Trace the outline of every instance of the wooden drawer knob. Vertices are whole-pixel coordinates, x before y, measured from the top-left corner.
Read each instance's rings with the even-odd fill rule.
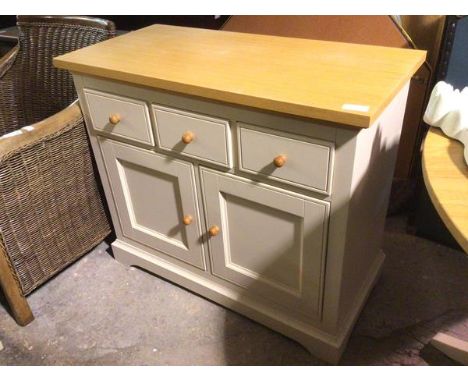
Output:
[[[115,125],[120,122],[121,119],[119,114],[113,114],[109,116],[109,121],[110,123]]]
[[[210,227],[208,231],[210,236],[213,237],[218,235],[220,231],[220,228],[216,225],[214,225]]]
[[[184,225],[190,225],[192,223],[193,219],[194,218],[190,215],[187,215],[183,217],[183,221]]]
[[[286,158],[287,159],[285,155],[280,155],[276,157],[275,157],[273,161],[274,165],[279,168],[284,166],[286,162]]]
[[[192,142],[194,138],[194,133],[190,131],[187,131],[183,133],[182,138],[183,143],[188,144]]]

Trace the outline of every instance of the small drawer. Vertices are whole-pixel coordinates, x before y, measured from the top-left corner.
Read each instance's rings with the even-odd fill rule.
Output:
[[[84,92],[88,106],[93,127],[95,130],[109,133],[113,135],[147,144],[154,145],[154,140],[151,128],[151,124],[147,104],[143,101],[137,100],[100,92],[93,90],[85,89]]]
[[[232,168],[231,135],[228,121],[158,105],[152,105],[152,109],[155,121],[157,138],[158,144],[161,149],[178,153],[185,156],[194,158],[226,167]]]
[[[286,183],[299,187],[325,194],[331,194],[331,178],[333,162],[333,143],[280,132],[244,124],[238,124],[238,131],[240,170],[267,178]]]

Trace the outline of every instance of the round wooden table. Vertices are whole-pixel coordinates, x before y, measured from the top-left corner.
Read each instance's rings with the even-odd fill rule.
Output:
[[[424,145],[422,163],[423,175],[425,184],[432,202],[443,221],[451,233],[466,253],[468,253],[468,165],[465,163],[463,155],[463,145],[459,142],[448,137],[439,129],[435,128],[431,128],[428,133]]]
[[[438,128],[430,128],[424,143],[422,162],[423,175],[425,184],[432,202],[445,225],[464,251],[468,254],[468,167],[463,156],[463,144],[448,137]],[[431,340],[431,344],[453,359],[463,364],[468,365],[468,342],[464,341],[443,333],[439,333]]]

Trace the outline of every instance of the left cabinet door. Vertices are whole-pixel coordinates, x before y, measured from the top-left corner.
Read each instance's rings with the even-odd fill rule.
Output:
[[[123,234],[125,237],[155,249],[172,257],[199,268],[205,269],[205,265],[201,238],[199,212],[197,203],[193,168],[191,164],[149,151],[113,141],[109,139],[99,138],[100,147],[103,155]]]

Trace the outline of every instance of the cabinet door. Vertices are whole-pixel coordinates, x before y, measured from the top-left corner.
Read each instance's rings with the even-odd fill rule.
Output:
[[[317,317],[320,312],[323,267],[325,258],[326,230],[328,218],[328,203],[288,192],[230,175],[202,168],[201,172],[205,207],[208,227],[219,226],[219,234],[209,237],[209,248],[213,274],[243,288],[247,296],[270,302],[288,310],[293,310],[310,317]]]
[[[200,237],[199,212],[197,206],[193,168],[191,164],[177,160],[145,150],[133,147],[107,139],[100,138],[100,144],[124,236],[153,248],[173,257],[200,268],[205,269],[202,246]]]

